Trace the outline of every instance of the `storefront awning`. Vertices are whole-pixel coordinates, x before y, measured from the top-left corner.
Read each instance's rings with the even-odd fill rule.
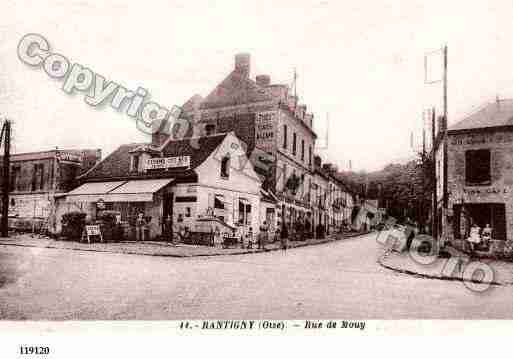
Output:
[[[107,202],[149,202],[153,201],[153,194],[175,180],[172,177],[167,179],[131,180],[109,192],[107,197],[103,199]]]
[[[175,180],[172,178],[166,179],[157,179],[139,180],[123,181],[86,183],[74,190],[67,193],[66,202],[98,202],[100,199],[106,202],[149,202],[153,201],[153,194]]]
[[[66,194],[66,202],[95,202],[102,198],[104,199],[105,195],[114,189],[126,183],[126,181],[115,181],[111,182],[96,182],[86,183],[71,191]]]

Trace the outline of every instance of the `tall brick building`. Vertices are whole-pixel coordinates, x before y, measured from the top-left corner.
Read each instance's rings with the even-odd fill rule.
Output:
[[[463,245],[463,241],[469,236],[470,226],[475,223],[481,228],[489,224],[492,228],[492,239],[489,245],[480,249],[491,252],[501,252],[506,242],[513,240],[513,100],[498,100],[492,103],[487,104],[479,110],[448,129],[447,134],[447,215],[441,227],[442,235],[457,245]],[[440,194],[444,191],[440,189],[443,184],[442,177],[443,167],[438,159],[436,163],[436,168]]]
[[[194,124],[193,129],[188,129],[188,136],[208,135],[223,132],[232,131],[248,145],[247,151],[258,172],[265,177],[264,187],[277,202],[276,213],[269,213],[269,220],[279,226],[283,219],[290,224],[300,217],[304,219],[310,218],[308,222],[312,224],[311,197],[311,190],[313,186],[313,160],[316,135],[313,129],[313,114],[307,112],[307,106],[300,104],[288,86],[283,84],[273,84],[269,75],[257,75],[254,80],[250,76],[251,63],[249,54],[236,54],[234,68],[223,81],[216,86],[206,98],[197,95],[193,96],[183,107],[182,117]],[[161,145],[168,136],[157,133],[153,137],[153,145]]]

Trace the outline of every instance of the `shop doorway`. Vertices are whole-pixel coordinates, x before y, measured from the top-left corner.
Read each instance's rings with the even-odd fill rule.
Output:
[[[173,211],[174,193],[164,192],[163,199],[163,212],[162,229],[162,233],[165,241],[171,241],[173,237]]]
[[[272,230],[275,230],[275,209],[273,208],[266,208],[266,221],[270,228],[272,228]]]
[[[468,238],[471,225],[475,222],[482,230],[488,223],[492,228],[492,239],[497,240],[506,240],[507,236],[506,225],[505,207],[504,203],[471,203],[465,204],[454,205],[453,209],[454,211],[454,227],[453,229],[455,238],[460,239]]]

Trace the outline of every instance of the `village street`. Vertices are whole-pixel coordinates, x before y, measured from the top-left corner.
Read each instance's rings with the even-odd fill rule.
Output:
[[[471,292],[460,282],[424,279],[393,272],[381,267],[376,261],[383,249],[372,234],[330,243],[281,251],[243,255],[188,258],[176,258],[9,246],[0,245],[0,315],[1,319],[62,320],[93,319],[196,319],[215,318],[220,319],[261,318],[280,319],[321,318],[367,318],[400,319],[405,318],[504,319],[513,317],[512,286],[494,287],[483,294]]]

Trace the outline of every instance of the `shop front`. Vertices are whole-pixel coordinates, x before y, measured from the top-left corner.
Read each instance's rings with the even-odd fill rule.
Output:
[[[127,237],[133,237],[130,227],[136,226],[136,221],[142,219],[145,223],[138,223],[145,228],[147,240],[161,238],[164,232],[165,214],[171,214],[173,205],[169,190],[173,184],[174,178],[156,179],[85,183],[66,195],[66,204],[73,204],[77,207],[85,210],[89,220],[95,220],[101,217],[102,213],[106,211],[113,211],[117,213],[119,222],[126,230]],[[88,203],[88,206],[79,205],[84,202]]]
[[[479,237],[479,242],[475,245],[477,251],[486,252],[493,252],[501,251],[507,238],[508,231],[507,228],[506,207],[505,203],[476,202],[466,203],[454,204],[452,214],[452,225],[453,239],[461,244],[468,242],[474,228]]]

